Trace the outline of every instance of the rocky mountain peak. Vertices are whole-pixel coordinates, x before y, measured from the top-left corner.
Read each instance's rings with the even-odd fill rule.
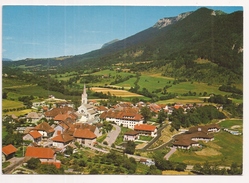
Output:
[[[171,17],[163,18],[157,21],[157,22],[153,27],[153,28],[157,28],[160,29],[172,24],[176,23],[176,22],[181,20],[185,18],[193,12],[185,12],[187,13],[182,13],[175,17]]]

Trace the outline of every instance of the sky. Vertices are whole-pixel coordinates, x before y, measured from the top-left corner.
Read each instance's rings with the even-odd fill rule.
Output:
[[[2,57],[17,60],[28,58],[45,58],[63,56],[82,54],[94,50],[101,48],[102,45],[115,39],[121,40],[137,33],[154,25],[160,19],[166,17],[172,17],[185,12],[197,10],[201,6],[113,6],[67,6],[63,5],[57,6],[34,5],[30,6],[24,5],[2,5]],[[243,10],[243,6],[206,6],[210,9],[219,10],[229,13],[239,10]]]

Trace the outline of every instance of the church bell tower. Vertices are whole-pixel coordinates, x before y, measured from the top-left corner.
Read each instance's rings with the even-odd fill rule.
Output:
[[[81,103],[83,104],[87,104],[87,96],[85,84],[84,85],[82,96],[82,100]]]

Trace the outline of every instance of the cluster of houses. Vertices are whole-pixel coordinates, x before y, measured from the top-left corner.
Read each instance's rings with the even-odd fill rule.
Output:
[[[53,163],[56,167],[60,168],[60,162],[56,158],[56,152],[63,152],[67,146],[75,147],[74,143],[76,142],[85,146],[95,146],[97,137],[102,136],[102,123],[99,122],[104,120],[131,129],[125,133],[123,139],[125,141],[133,141],[138,140],[140,135],[144,135],[153,137],[157,137],[157,127],[149,124],[143,124],[144,120],[143,116],[139,112],[142,107],[147,106],[156,116],[159,111],[163,110],[169,114],[175,109],[183,108],[185,111],[194,107],[192,104],[186,105],[176,104],[172,106],[165,105],[151,104],[140,102],[135,105],[129,102],[121,102],[110,108],[99,106],[95,101],[88,102],[85,85],[83,91],[81,98],[81,105],[79,106],[77,111],[75,111],[73,106],[66,102],[63,102],[58,105],[51,108],[45,103],[36,103],[32,106],[35,108],[39,107],[43,111],[39,113],[33,111],[26,115],[25,120],[32,125],[28,127],[18,127],[17,130],[19,133],[23,133],[23,140],[30,143],[29,144],[26,150],[25,157],[32,158],[32,157],[40,159],[42,163]],[[191,128],[187,133],[176,136],[173,145],[178,148],[184,148],[188,149],[193,146],[199,146],[198,140],[208,141],[213,140],[213,136],[209,133],[219,131],[219,126],[201,126]],[[3,147],[3,162],[13,156],[17,150],[14,146],[10,145]],[[17,116],[12,116],[13,120],[18,121]],[[53,124],[51,126],[47,121],[53,120]],[[56,100],[52,95],[49,100]],[[151,164],[151,162],[144,162],[147,164]],[[41,120],[44,118],[48,120]]]
[[[218,124],[211,124],[203,126],[198,126],[192,127],[187,131],[185,133],[178,135],[174,137],[173,147],[174,147],[182,149],[189,149],[192,147],[201,147],[200,143],[199,143],[200,141],[204,142],[208,142],[214,140],[213,132],[214,133],[216,133],[220,131],[220,128]]]

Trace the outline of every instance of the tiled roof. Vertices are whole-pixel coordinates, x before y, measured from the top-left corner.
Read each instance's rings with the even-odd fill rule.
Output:
[[[38,131],[34,130],[35,131],[30,131],[29,134],[35,139],[40,138],[42,136]]]
[[[61,142],[64,143],[72,141],[74,138],[67,133],[62,133],[64,134],[59,134],[51,139],[52,140],[57,142]]]
[[[74,127],[78,129],[88,129],[94,133],[95,129],[96,131],[96,126],[87,124],[75,124]]]
[[[80,138],[89,139],[93,139],[97,137],[93,132],[88,129],[76,129],[73,135],[75,138]]]
[[[114,111],[110,110],[107,112],[102,113],[100,116],[100,118],[104,119],[109,118],[123,119],[128,120],[132,120],[139,121],[143,120],[143,116],[142,115],[138,113],[136,109],[134,109],[128,108],[130,109],[125,109],[121,111]]]
[[[60,114],[64,114],[69,112],[70,110],[72,113],[73,109],[73,108],[65,106],[66,107],[59,108],[55,108],[49,111],[46,111],[45,114],[46,117],[50,117],[54,118],[56,115]]]
[[[108,109],[104,106],[100,106],[96,108],[98,109],[96,110],[101,111],[107,111]]]
[[[2,146],[2,151],[6,156],[16,152],[18,150],[11,144],[8,145],[3,147]]]
[[[45,132],[50,133],[54,132],[54,129],[46,122],[42,122],[42,123],[38,125],[34,128],[34,130],[43,131],[47,131]]]
[[[134,130],[145,131],[151,131],[151,132],[155,131],[156,127],[156,126],[145,124],[138,124],[134,126]]]
[[[29,115],[26,116],[26,118],[36,119],[39,119],[41,116],[42,115],[35,112],[31,112],[27,114]]]
[[[210,129],[217,128],[215,129],[220,129],[220,126],[217,124],[211,124],[203,126],[199,126],[191,127],[189,130],[189,132],[193,133],[194,132],[201,131],[207,133],[208,133],[209,128]]]
[[[140,134],[136,131],[133,130],[129,131],[123,134],[125,135],[134,136]]]
[[[31,157],[43,159],[53,159],[54,157],[55,151],[49,148],[37,147],[27,147],[25,155],[25,157]]]
[[[56,161],[54,162],[41,162],[41,164],[51,164],[55,165],[58,170],[61,166],[61,162],[60,161]]]

